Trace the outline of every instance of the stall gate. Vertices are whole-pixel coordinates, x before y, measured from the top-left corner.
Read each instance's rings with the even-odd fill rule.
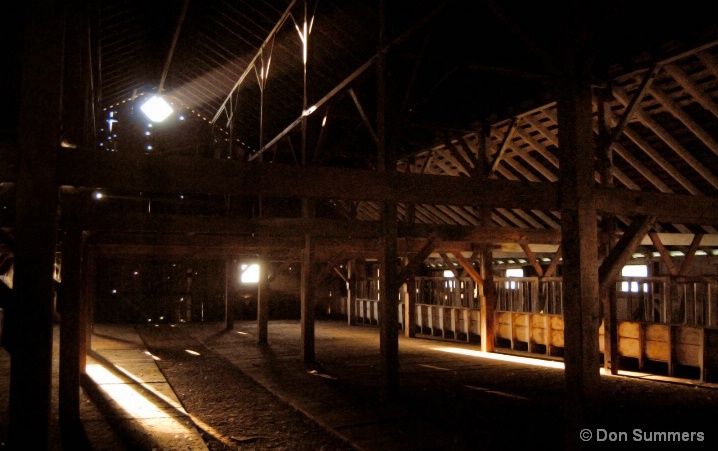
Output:
[[[416,279],[417,295],[417,303],[415,308],[416,322],[416,332],[423,335],[470,342],[478,340],[480,333],[479,291],[474,279],[467,278],[419,277]]]
[[[667,277],[620,278],[616,281],[619,356],[637,359],[641,369],[646,361],[667,363],[668,374],[673,374],[675,364],[700,368],[701,379],[705,378],[707,368],[718,368],[718,277]],[[495,328],[496,346],[517,350],[551,355],[564,348],[563,294],[561,278],[540,278],[536,277],[508,278],[495,277],[494,282],[496,291]],[[481,315],[478,288],[471,278],[418,277],[416,281],[417,301],[414,312],[416,323],[416,333],[430,338],[478,342],[480,338]],[[376,325],[379,319],[378,299],[363,298],[355,302],[357,323]],[[604,352],[604,329],[601,323],[598,335],[600,352]],[[399,301],[399,326],[404,327],[404,303]],[[372,292],[367,287],[364,292]]]

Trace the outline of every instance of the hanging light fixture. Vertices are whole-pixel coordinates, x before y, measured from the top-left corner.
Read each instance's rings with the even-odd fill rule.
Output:
[[[173,108],[170,106],[164,98],[158,95],[154,95],[140,107],[144,114],[153,122],[163,122],[168,116],[174,112]]]

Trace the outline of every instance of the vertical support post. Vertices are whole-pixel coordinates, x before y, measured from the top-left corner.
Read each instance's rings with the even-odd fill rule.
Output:
[[[398,301],[399,287],[397,269],[397,238],[396,203],[385,202],[382,214],[383,244],[382,248],[383,252],[380,262],[380,297],[379,301],[380,349],[384,399],[391,399],[397,395],[399,386],[398,375]]]
[[[405,327],[404,334],[407,337],[414,338],[416,334],[416,311],[415,313],[417,295],[416,278],[412,275],[406,282],[406,290],[404,300],[404,323]],[[406,262],[408,265],[408,258],[405,258]]]
[[[8,444],[11,449],[49,449],[51,398],[54,282],[52,276],[54,269],[56,245],[58,196],[57,175],[57,149],[60,143],[63,64],[63,12],[54,1],[42,0],[28,4],[24,40],[21,98],[18,133],[19,152],[16,191],[16,244],[13,287],[15,295],[12,306],[6,310],[5,333],[11,334],[9,351],[11,355],[9,407],[9,429]],[[38,124],[42,124],[42,131],[38,132]]]
[[[225,300],[225,314],[226,330],[232,330],[234,327],[234,307],[230,297],[230,284],[235,274],[234,269],[236,265],[233,259],[227,258],[225,262],[225,290],[224,294]]]
[[[491,246],[487,245],[482,251],[481,260],[481,274],[483,281],[482,293],[480,297],[480,335],[481,351],[486,352],[495,352],[495,320],[496,294],[493,279],[493,254]],[[488,179],[490,165],[488,144],[490,137],[490,124],[484,122],[478,133],[476,169],[476,174],[479,181]],[[482,207],[480,211],[480,221],[482,226],[491,227],[491,208]]]
[[[193,276],[193,272],[192,268],[188,268],[186,272],[185,299],[185,321],[190,322],[193,320],[192,283]]]
[[[493,253],[491,247],[487,246],[482,253],[481,261],[482,263],[481,267],[482,271],[481,275],[484,281],[483,294],[480,298],[481,305],[480,306],[481,313],[480,324],[481,350],[484,352],[494,352],[495,348],[495,318],[496,296],[495,288],[493,278]]]
[[[86,235],[83,241],[82,254],[82,264],[81,281],[82,285],[81,296],[81,309],[80,332],[81,341],[80,360],[80,372],[85,375],[87,351],[91,349],[91,344],[93,325],[93,312],[96,293],[96,274],[97,252],[96,248],[91,242],[91,235]]]
[[[80,422],[80,400],[79,396],[80,380],[80,354],[84,337],[80,335],[80,324],[82,316],[81,295],[82,239],[80,194],[64,191],[62,205],[62,226],[63,230],[61,280],[58,291],[58,309],[61,315],[60,330],[59,407],[59,416],[63,437],[71,438]]]
[[[579,433],[590,412],[589,405],[597,390],[599,382],[599,353],[597,340],[599,295],[597,221],[594,186],[594,151],[591,84],[586,64],[590,50],[580,38],[585,35],[582,31],[585,14],[579,11],[579,3],[575,0],[565,0],[563,4],[561,54],[559,60],[562,65],[559,76],[557,104],[560,166],[561,214],[563,265],[565,338],[566,418],[566,449],[582,450]]]
[[[268,278],[269,274],[269,263],[267,260],[260,257],[259,262],[259,274],[257,304],[257,313],[258,343],[267,343],[268,333],[269,307],[269,282]]]
[[[600,292],[600,299],[603,310],[604,334],[604,369],[614,375],[618,374],[619,359],[618,346],[617,309],[617,297],[614,285],[608,291]],[[613,163],[611,141],[612,134],[609,126],[606,102],[611,93],[606,89],[598,91],[598,114],[599,138],[598,161],[602,185],[609,188],[614,186],[612,169]],[[616,225],[616,216],[607,214],[602,217],[603,241],[601,248],[604,258],[609,254],[615,243]]]
[[[352,325],[356,323],[356,308],[357,286],[357,280],[356,259],[352,259],[348,261],[347,270],[347,321],[348,325]]]
[[[398,396],[399,381],[398,374],[398,296],[399,289],[397,263],[398,254],[397,245],[398,226],[397,221],[397,206],[395,202],[383,202],[381,207],[382,245],[382,255],[380,261],[380,300],[379,304],[380,350],[384,401]],[[386,173],[396,171],[395,141],[396,135],[396,122],[395,105],[390,84],[386,50],[383,49],[386,39],[386,21],[385,0],[380,0],[379,9],[379,45],[380,51],[376,62],[377,80],[377,107],[378,171]]]
[[[301,355],[304,363],[313,363],[315,360],[315,336],[314,299],[316,291],[315,282],[315,272],[314,241],[311,235],[305,235],[305,244],[302,255],[301,270],[301,316],[300,320],[301,324]]]

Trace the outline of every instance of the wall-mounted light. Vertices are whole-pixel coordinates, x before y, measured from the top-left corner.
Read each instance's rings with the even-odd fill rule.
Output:
[[[144,114],[153,122],[163,122],[168,116],[174,112],[173,108],[161,96],[155,95],[148,100],[140,107]]]

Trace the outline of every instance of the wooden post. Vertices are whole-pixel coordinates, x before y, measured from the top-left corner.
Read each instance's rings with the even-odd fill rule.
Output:
[[[269,307],[269,283],[268,279],[269,273],[269,263],[266,259],[259,258],[259,278],[258,285],[257,308],[257,313],[258,343],[267,343],[268,333]]]
[[[416,302],[417,296],[416,277],[412,275],[406,282],[406,291],[404,299],[404,323],[405,329],[403,334],[407,337],[414,338],[416,333]]]
[[[357,285],[357,271],[356,267],[357,263],[355,258],[348,261],[347,270],[347,321],[348,325],[352,325],[356,323],[356,307]]]
[[[386,201],[381,204],[382,246],[382,255],[380,259],[380,291],[379,314],[381,363],[384,401],[390,400],[398,396],[399,381],[398,374],[398,300],[399,286],[397,264],[398,252],[397,237],[398,233],[397,216],[397,206],[395,202]],[[396,171],[397,112],[390,76],[391,71],[387,70],[388,60],[386,52],[381,51],[376,62],[377,86],[377,128],[378,146],[377,170],[383,173]],[[379,9],[379,48],[383,47],[386,41],[387,17],[385,9],[385,0],[380,0]]]
[[[234,327],[234,305],[230,298],[230,283],[232,283],[235,275],[235,263],[233,259],[229,258],[225,260],[225,314],[226,330],[232,330]]]
[[[493,352],[495,348],[495,325],[496,292],[493,280],[493,253],[490,246],[486,246],[481,255],[481,276],[483,280],[482,293],[480,297],[480,335],[481,351],[486,352]],[[477,177],[480,181],[487,180],[491,164],[488,153],[488,141],[490,137],[490,124],[484,123],[478,133],[478,153],[476,163],[476,169]],[[491,208],[480,208],[480,218],[481,226],[491,227]]]
[[[493,279],[493,253],[491,248],[487,247],[482,254],[481,260],[482,264],[483,294],[480,298],[480,335],[481,351],[486,352],[494,352],[495,348],[495,322],[496,292]]]
[[[87,234],[83,238],[82,249],[81,293],[80,304],[81,309],[79,327],[80,341],[80,370],[83,375],[86,371],[86,361],[87,353],[91,348],[92,343],[93,317],[93,312],[96,293],[96,274],[97,252],[96,248],[91,242],[91,235]]]
[[[560,62],[562,66],[559,74],[557,100],[560,167],[561,214],[563,268],[565,339],[565,361],[566,395],[565,403],[566,431],[566,449],[580,450],[583,446],[578,433],[588,423],[589,404],[599,385],[598,313],[599,297],[597,221],[594,182],[594,148],[591,86],[586,65],[590,51],[581,40],[584,14],[578,12],[579,6],[577,0],[568,0],[563,3],[561,22],[562,32]]]
[[[619,358],[618,347],[617,308],[616,304],[617,300],[615,283],[607,290],[601,291],[600,298],[603,309],[604,333],[604,369],[609,371],[614,375],[618,375]],[[613,174],[611,170],[613,165],[611,141],[613,134],[610,129],[607,115],[609,114],[606,104],[609,99],[610,93],[608,89],[598,91],[598,114],[599,136],[598,162],[602,185],[609,188],[614,186]],[[602,248],[603,257],[608,256],[615,242],[616,220],[614,215],[605,214],[602,220],[604,240]]]
[[[385,400],[395,397],[398,393],[399,384],[398,375],[398,302],[399,287],[397,269],[397,237],[396,204],[387,202],[384,206],[384,210],[382,214],[383,236],[383,253],[380,263],[380,298],[379,307],[380,343],[381,363],[383,383],[383,396]]]
[[[72,432],[80,424],[80,400],[79,396],[80,380],[80,352],[84,347],[80,345],[85,339],[81,336],[80,324],[82,315],[81,298],[81,277],[82,233],[80,212],[81,204],[80,194],[63,192],[62,221],[63,227],[61,281],[58,290],[58,310],[61,316],[60,336],[59,401],[59,418],[64,436],[71,437],[65,433]]]
[[[54,1],[40,0],[28,4],[25,28],[18,136],[19,152],[16,189],[16,250],[14,257],[13,301],[5,313],[5,333],[11,335],[8,350],[11,354],[8,443],[9,449],[49,449],[51,398],[54,282],[53,277],[56,247],[58,194],[57,178],[57,154],[60,141],[63,64],[63,12]]]
[[[315,344],[314,299],[316,291],[315,282],[315,270],[314,243],[311,235],[305,235],[305,244],[302,255],[301,270],[301,286],[300,290],[301,304],[301,354],[303,362],[312,364],[315,360]]]

